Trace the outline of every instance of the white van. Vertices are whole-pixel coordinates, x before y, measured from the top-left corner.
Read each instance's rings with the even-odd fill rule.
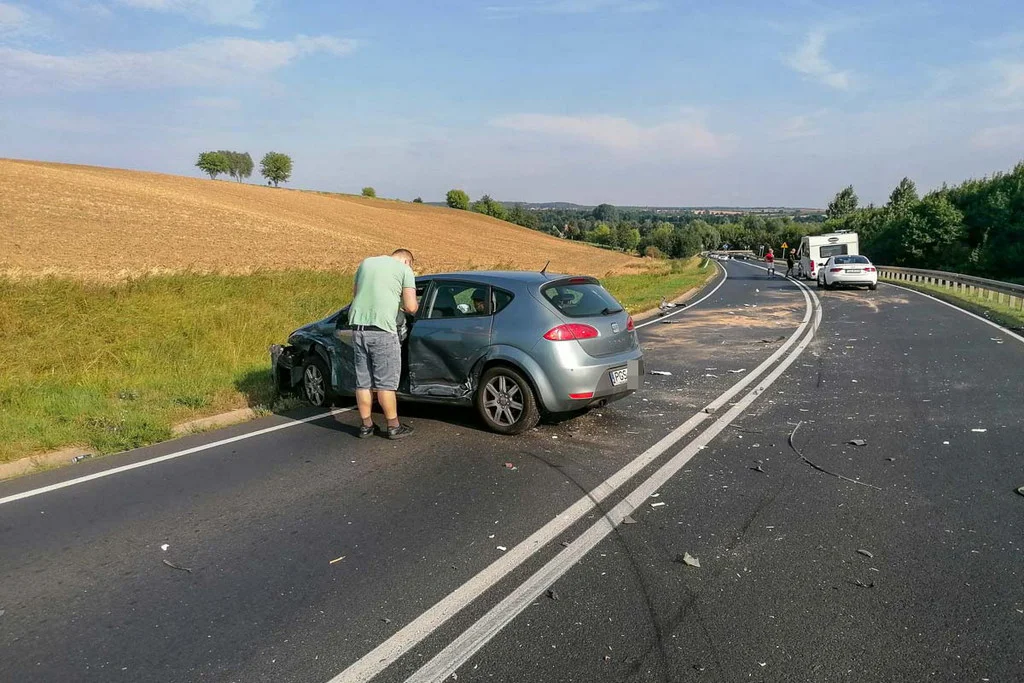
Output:
[[[797,276],[806,279],[812,280],[817,278],[818,269],[828,258],[838,255],[859,255],[859,241],[857,233],[842,231],[833,233],[803,237],[797,255],[799,260],[797,268]]]

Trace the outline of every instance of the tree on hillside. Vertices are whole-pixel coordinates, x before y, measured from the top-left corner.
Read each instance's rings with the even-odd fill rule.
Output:
[[[640,243],[641,237],[639,230],[627,221],[620,221],[615,225],[614,232],[614,237],[615,245],[627,252],[631,253],[635,251]]]
[[[210,151],[200,153],[197,161],[195,165],[201,170],[209,175],[211,179],[215,179],[218,174],[230,172],[230,165],[229,160],[223,153],[219,152]]]
[[[902,212],[910,209],[920,200],[917,191],[915,183],[907,177],[904,177],[890,195],[889,201],[886,208],[898,212]]]
[[[595,228],[585,235],[585,240],[589,242],[610,246],[614,246],[615,240],[611,226],[606,223],[598,223]]]
[[[469,209],[470,201],[468,194],[460,189],[450,189],[446,196],[446,202],[449,208],[466,210]]]
[[[411,201],[414,203],[423,203],[423,201],[421,197],[417,196],[414,200]]]
[[[223,155],[227,159],[228,165],[227,173],[239,183],[244,178],[250,177],[253,170],[253,161],[248,153],[243,153],[227,150],[220,150],[216,153]]]
[[[473,203],[471,207],[473,211],[494,217],[502,220],[506,220],[508,216],[507,210],[501,203],[494,200],[488,195],[485,194],[481,199]]]
[[[274,152],[267,152],[261,161],[261,175],[274,185],[277,188],[280,182],[287,182],[290,178],[292,171],[292,159],[286,154]]]
[[[616,220],[618,213],[617,208],[610,204],[604,203],[594,208],[591,216],[597,221],[606,222],[610,223]]]
[[[530,211],[517,204],[509,211],[507,220],[521,226],[536,230],[539,226],[539,220],[535,212]],[[556,230],[561,237],[561,231]]]
[[[832,219],[839,219],[855,211],[858,205],[858,198],[851,184],[836,194],[834,198],[829,204],[826,211],[827,218]]]
[[[362,197],[376,198],[376,193],[374,187],[369,186],[362,188],[361,193]]]

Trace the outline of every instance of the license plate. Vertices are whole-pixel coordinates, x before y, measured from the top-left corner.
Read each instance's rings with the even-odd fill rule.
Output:
[[[628,379],[628,368],[621,368],[619,369],[611,370],[609,373],[611,382],[613,386],[618,386],[627,383]]]
[[[863,271],[860,269],[847,269],[846,272],[852,274],[860,273]]]

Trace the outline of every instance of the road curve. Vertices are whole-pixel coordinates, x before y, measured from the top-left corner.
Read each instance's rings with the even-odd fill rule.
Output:
[[[351,412],[230,441],[292,420],[281,416],[0,484],[0,590],[0,680],[309,681],[358,680],[355,667],[389,643],[393,657],[362,669],[378,681],[430,680],[439,671],[462,680],[968,680],[1024,679],[1024,583],[1021,576],[1024,473],[1020,469],[1024,345],[946,306],[888,286],[873,292],[822,292],[819,298],[746,263],[728,262],[729,278],[703,303],[640,330],[649,368],[673,373],[649,377],[642,393],[604,409],[512,439],[482,432],[469,411],[411,407],[418,435],[408,442],[357,441]],[[30,497],[12,497],[90,474],[214,444],[220,445]],[[428,620],[440,604],[466,607]],[[516,594],[529,598],[512,612],[503,606]],[[546,581],[538,596],[523,591],[531,582]],[[677,561],[687,554],[699,560],[700,568]]]

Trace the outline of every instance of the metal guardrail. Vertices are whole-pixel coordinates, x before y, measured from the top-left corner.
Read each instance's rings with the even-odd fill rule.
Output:
[[[898,282],[920,283],[947,288],[954,292],[1001,303],[1005,302],[1012,309],[1024,310],[1024,286],[978,277],[940,271],[876,265],[880,279]]]

